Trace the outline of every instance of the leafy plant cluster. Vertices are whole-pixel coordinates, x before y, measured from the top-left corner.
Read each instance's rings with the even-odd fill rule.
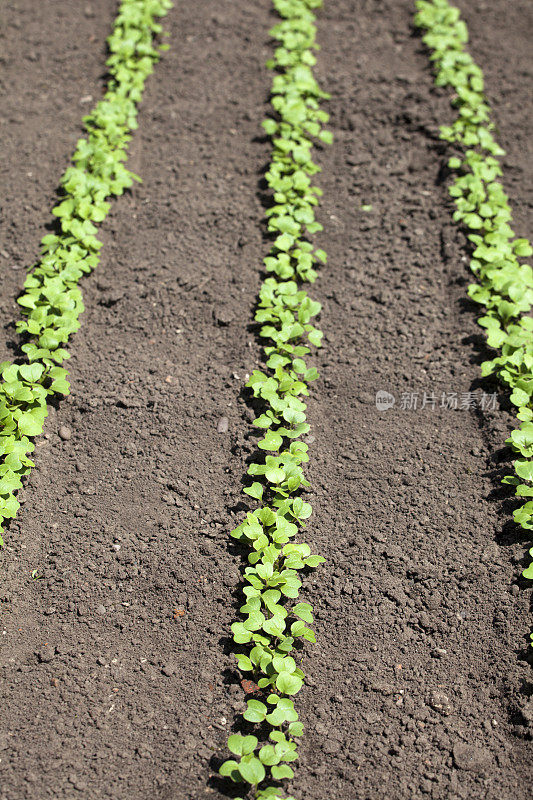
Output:
[[[417,0],[416,24],[427,31],[422,39],[432,52],[431,59],[436,63],[436,85],[454,89],[453,105],[458,109],[458,117],[451,126],[440,127],[440,138],[458,145],[461,155],[450,158],[448,166],[458,174],[449,190],[456,207],[453,219],[467,227],[473,248],[470,266],[478,282],[469,286],[468,293],[473,300],[485,306],[485,313],[477,322],[487,330],[487,344],[501,353],[482,364],[482,376],[496,374],[511,391],[510,400],[518,409],[517,416],[521,424],[506,441],[518,456],[514,464],[515,474],[504,478],[504,482],[516,486],[516,496],[523,498],[533,498],[533,319],[531,315],[533,300],[533,269],[519,259],[533,255],[533,250],[528,239],[517,238],[511,226],[512,215],[507,196],[498,179],[503,174],[498,158],[505,154],[494,138],[489,106],[485,97],[483,74],[465,48],[469,33],[458,9],[444,0]],[[514,513],[514,519],[524,529],[533,531],[533,500],[527,499]],[[522,574],[533,580],[533,563]]]
[[[248,565],[244,572],[244,603],[240,609],[244,619],[232,625],[234,643],[247,647],[235,655],[240,671],[251,675],[262,694],[260,699],[248,699],[244,720],[257,728],[258,735],[230,735],[227,746],[235,757],[223,763],[219,773],[238,783],[243,782],[256,800],[283,800],[286,796],[278,782],[294,775],[290,764],[298,758],[297,739],[304,732],[292,699],[303,686],[304,676],[296,657],[303,641],[314,642],[312,605],[297,601],[301,582],[299,571],[318,566],[325,559],[312,553],[308,545],[294,540],[313,510],[300,494],[308,485],[302,466],[308,459],[308,446],[301,439],[309,430],[303,397],[309,395],[308,384],[319,376],[316,370],[305,362],[311,346],[321,347],[322,333],[312,322],[322,307],[301,288],[302,283],[315,281],[317,262],[326,263],[326,254],[312,246],[308,236],[323,228],[314,218],[320,192],[311,179],[320,170],[310,157],[314,140],[330,143],[333,135],[322,127],[328,119],[319,102],[329,96],[321,91],[313,75],[316,27],[313,11],[321,5],[321,0],[272,0],[281,20],[270,33],[280,43],[268,65],[274,72],[271,101],[274,114],[262,124],[273,143],[273,153],[266,177],[274,199],[267,213],[268,229],[274,240],[264,264],[269,275],[262,285],[255,317],[265,342],[266,371],[254,370],[247,384],[263,410],[252,424],[265,432],[257,445],[266,455],[251,463],[248,472],[252,482],[243,492],[262,503],[230,535],[249,548]]]
[[[79,140],[70,165],[61,180],[63,199],[52,211],[60,222],[60,232],[43,236],[41,260],[29,274],[18,302],[22,308],[23,318],[17,324],[17,331],[24,336],[23,357],[16,363],[0,363],[0,534],[4,519],[15,517],[19,507],[15,494],[22,484],[22,479],[34,465],[29,456],[35,447],[29,439],[42,433],[49,397],[55,394],[66,395],[70,392],[67,371],[62,365],[69,356],[64,346],[80,325],[78,318],[84,308],[78,282],[85,273],[89,273],[98,265],[101,242],[96,238],[97,224],[104,219],[110,207],[108,197],[121,194],[139,178],[124,167],[130,134],[137,126],[137,106],[142,96],[144,84],[163,48],[156,45],[155,38],[163,30],[157,19],[167,13],[172,4],[169,0],[122,0],[112,34],[108,37],[109,53],[107,64],[110,77],[105,95],[84,121],[87,136]]]

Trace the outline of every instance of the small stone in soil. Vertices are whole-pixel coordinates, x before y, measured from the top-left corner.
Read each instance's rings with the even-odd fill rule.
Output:
[[[233,315],[231,311],[227,308],[219,308],[214,310],[214,317],[219,326],[226,326],[230,324],[233,320]]]
[[[224,433],[228,432],[229,425],[229,421],[227,417],[224,416],[219,419],[217,426],[217,432],[220,433]]]
[[[453,758],[457,768],[473,772],[481,772],[488,768],[491,764],[492,758],[490,752],[485,748],[481,748],[464,743],[459,743],[454,746],[453,751]]]
[[[76,775],[71,773],[68,778],[69,782],[71,783],[73,787],[79,791],[84,791],[87,787],[87,783]]]
[[[36,654],[38,659],[40,663],[48,663],[52,661],[55,655],[55,648],[48,646],[43,646]]]
[[[427,613],[423,612],[418,616],[418,621],[420,626],[426,629],[431,627],[431,621]]]
[[[62,426],[59,430],[59,436],[62,440],[66,441],[71,439],[72,434],[71,430],[67,427],[66,426]]]
[[[438,711],[443,715],[447,715],[451,713],[452,709],[449,699],[443,692],[437,691],[433,691],[430,695],[429,701],[429,705],[434,709]]]

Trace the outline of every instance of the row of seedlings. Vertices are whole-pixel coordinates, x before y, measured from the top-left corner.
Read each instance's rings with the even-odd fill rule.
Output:
[[[416,25],[425,31],[423,39],[430,51],[436,74],[436,85],[453,90],[452,104],[459,112],[453,124],[440,127],[440,138],[454,145],[457,153],[449,159],[448,166],[456,177],[448,190],[455,204],[454,220],[466,227],[471,245],[470,267],[477,281],[468,287],[470,299],[484,306],[484,312],[477,322],[487,331],[487,345],[498,353],[482,364],[482,376],[496,375],[509,390],[511,403],[516,407],[519,424],[507,440],[517,457],[514,463],[514,474],[504,478],[504,483],[514,486],[516,495],[525,501],[514,511],[514,521],[526,531],[533,531],[533,498],[533,472],[533,320],[531,313],[533,302],[533,269],[521,260],[532,255],[533,250],[527,238],[517,238],[512,227],[512,212],[501,182],[502,170],[499,160],[505,153],[494,138],[491,111],[484,93],[483,73],[466,50],[468,31],[458,9],[445,0],[417,0]],[[533,562],[523,572],[524,577],[533,579]]]
[[[268,228],[274,242],[264,262],[268,274],[261,287],[255,318],[264,341],[265,369],[254,371],[246,385],[252,392],[259,413],[253,424],[265,432],[257,445],[262,455],[248,466],[251,483],[243,492],[260,503],[230,535],[247,548],[248,565],[244,571],[242,619],[232,625],[238,669],[252,676],[263,697],[248,700],[240,727],[245,732],[229,736],[228,747],[234,757],[224,762],[219,773],[247,786],[244,792],[257,800],[281,800],[286,797],[280,782],[295,776],[291,764],[298,758],[297,739],[304,733],[293,699],[304,683],[304,674],[297,661],[303,640],[314,643],[312,605],[298,601],[301,571],[318,566],[325,559],[311,553],[309,545],[295,539],[312,513],[311,505],[302,498],[302,490],[309,486],[301,466],[308,461],[308,445],[301,440],[310,431],[303,398],[309,394],[308,385],[318,377],[317,369],[305,363],[311,346],[320,347],[322,334],[311,322],[322,306],[310,298],[301,284],[315,281],[317,262],[326,263],[326,253],[313,247],[308,237],[323,228],[314,217],[321,190],[312,183],[319,168],[312,160],[313,141],[331,143],[333,135],[323,128],[329,117],[319,106],[325,97],[313,75],[316,28],[314,11],[322,0],[274,0],[274,8],[283,20],[270,31],[279,44],[267,66],[274,70],[271,99],[273,114],[262,124],[273,145],[271,163],[265,175],[274,200],[267,212]]]
[[[61,180],[63,199],[52,211],[58,219],[58,232],[43,236],[41,260],[29,273],[18,301],[24,317],[17,323],[17,330],[24,338],[20,358],[0,365],[0,535],[5,520],[15,517],[19,508],[16,492],[21,488],[23,479],[34,465],[29,455],[35,449],[31,439],[42,433],[49,396],[69,394],[67,371],[62,365],[69,355],[64,346],[80,326],[79,317],[84,308],[78,284],[83,275],[92,271],[98,265],[101,242],[96,238],[97,224],[106,217],[110,207],[109,198],[121,194],[139,178],[124,167],[131,133],[137,126],[137,107],[142,97],[145,82],[166,46],[156,44],[162,28],[158,20],[172,7],[171,0],[122,0],[108,44],[110,54],[107,63],[109,77],[106,94],[83,120],[87,135],[78,141],[72,161]]]

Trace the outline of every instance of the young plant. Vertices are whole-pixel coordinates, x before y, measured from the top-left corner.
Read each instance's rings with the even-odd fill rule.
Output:
[[[298,758],[297,740],[304,732],[292,699],[303,686],[304,674],[297,661],[300,641],[314,642],[312,606],[297,599],[302,582],[298,573],[316,567],[325,560],[295,539],[312,513],[311,505],[302,498],[302,490],[309,486],[302,465],[308,461],[308,446],[300,439],[309,432],[304,399],[309,393],[308,384],[319,376],[315,368],[305,363],[311,346],[321,347],[322,332],[310,321],[319,314],[321,306],[307,295],[301,284],[315,281],[317,262],[326,263],[326,254],[312,245],[308,237],[323,228],[314,217],[321,191],[311,180],[320,169],[312,160],[313,141],[332,142],[332,134],[323,128],[328,119],[319,102],[328,96],[321,91],[313,75],[316,28],[313,10],[321,5],[321,0],[274,0],[274,6],[282,20],[270,33],[280,43],[268,65],[274,72],[271,100],[273,114],[262,124],[273,143],[272,159],[265,176],[274,200],[266,213],[273,244],[264,262],[268,274],[261,288],[255,318],[264,342],[266,369],[255,370],[246,384],[262,408],[253,425],[264,432],[257,445],[265,457],[251,463],[248,471],[251,481],[243,492],[260,503],[230,534],[248,548],[248,565],[244,571],[242,619],[232,625],[234,643],[244,647],[235,653],[238,669],[253,678],[261,692],[261,699],[249,699],[243,718],[268,736],[230,735],[227,745],[234,757],[222,764],[220,774],[246,786],[256,800],[283,800],[286,796],[279,783],[294,776],[291,764]]]
[[[17,331],[25,337],[21,349],[27,358],[21,363],[0,363],[0,535],[4,520],[15,517],[19,507],[15,494],[22,485],[22,479],[34,465],[28,455],[35,449],[30,439],[42,433],[47,410],[47,398],[54,394],[65,395],[69,393],[68,372],[62,365],[69,356],[64,346],[80,325],[78,318],[84,309],[81,292],[77,287],[80,278],[98,265],[101,242],[96,238],[97,224],[104,219],[110,207],[108,197],[122,194],[138,178],[124,167],[132,129],[136,128],[137,105],[141,99],[145,81],[165,46],[157,47],[154,40],[163,30],[157,19],[167,13],[172,4],[170,0],[122,0],[112,33],[108,39],[110,55],[106,63],[110,77],[106,93],[89,115],[84,118],[86,137],[79,140],[70,166],[61,180],[63,199],[51,212],[59,219],[60,232],[43,236],[41,260],[29,274],[18,302],[22,309],[23,319],[17,323]]]
[[[516,487],[516,495],[526,500],[514,513],[514,519],[524,530],[533,531],[533,489],[533,321],[531,314],[533,299],[533,269],[521,260],[533,254],[530,242],[524,238],[517,238],[511,226],[512,214],[508,199],[498,178],[503,174],[498,158],[505,154],[493,137],[494,126],[490,118],[490,108],[485,97],[483,73],[465,49],[469,33],[458,9],[446,0],[417,0],[416,25],[426,31],[423,40],[432,53],[431,58],[435,66],[437,85],[450,87],[454,91],[453,106],[458,109],[458,116],[452,125],[440,127],[441,139],[453,143],[461,155],[449,158],[448,167],[457,175],[449,190],[457,208],[452,218],[467,228],[472,248],[471,269],[478,281],[468,288],[469,297],[486,308],[478,322],[487,332],[487,344],[496,351],[495,356],[482,364],[482,376],[494,374],[510,389],[510,401],[516,406],[520,427],[513,431],[507,441],[518,457],[514,464],[515,473],[502,481]],[[533,561],[522,575],[533,580]]]

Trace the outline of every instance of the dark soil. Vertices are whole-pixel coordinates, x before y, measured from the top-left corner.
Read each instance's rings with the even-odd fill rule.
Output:
[[[264,252],[260,179],[270,148],[258,135],[271,79],[262,65],[269,54],[270,2],[201,0],[177,4],[165,22],[173,44],[148,84],[129,163],[145,182],[117,201],[103,227],[103,263],[83,285],[87,312],[71,347],[72,395],[50,414],[17,520],[10,526],[1,558],[1,658],[0,799],[194,800],[226,797],[213,775],[244,696],[227,647],[240,559],[228,543],[228,531],[242,517],[240,486],[246,457],[252,449],[248,409],[240,394],[245,375],[258,364],[258,345],[249,329]],[[494,410],[440,408],[441,393],[493,392],[498,387],[478,382],[482,343],[472,306],[465,300],[468,278],[463,239],[451,224],[436,125],[451,118],[448,93],[433,89],[427,55],[411,28],[412,4],[407,0],[336,0],[319,15],[320,81],[329,92],[335,144],[319,153],[325,231],[319,238],[330,259],[312,293],[323,305],[324,350],[316,357],[322,379],[313,385],[310,477],[315,514],[305,537],[328,561],[304,586],[317,612],[318,643],[303,658],[309,684],[297,698],[307,729],[292,790],[302,800],[495,798],[521,800],[529,797],[533,712],[527,646],[530,591],[519,578],[527,543],[509,522],[512,505],[498,483],[509,461],[503,444],[514,421],[502,393]],[[9,357],[13,342],[14,299],[50,218],[55,188],[78,136],[81,116],[101,91],[105,43],[116,3],[16,0],[3,9],[3,124],[1,350]],[[526,235],[531,202],[530,108],[532,7],[526,0],[462,1],[475,55],[485,72],[501,140],[508,150],[504,168],[520,235]],[[378,412],[374,394],[382,388],[397,396],[395,408]],[[402,393],[418,392],[418,410],[401,410]],[[228,433],[216,433],[220,417],[228,417]]]

